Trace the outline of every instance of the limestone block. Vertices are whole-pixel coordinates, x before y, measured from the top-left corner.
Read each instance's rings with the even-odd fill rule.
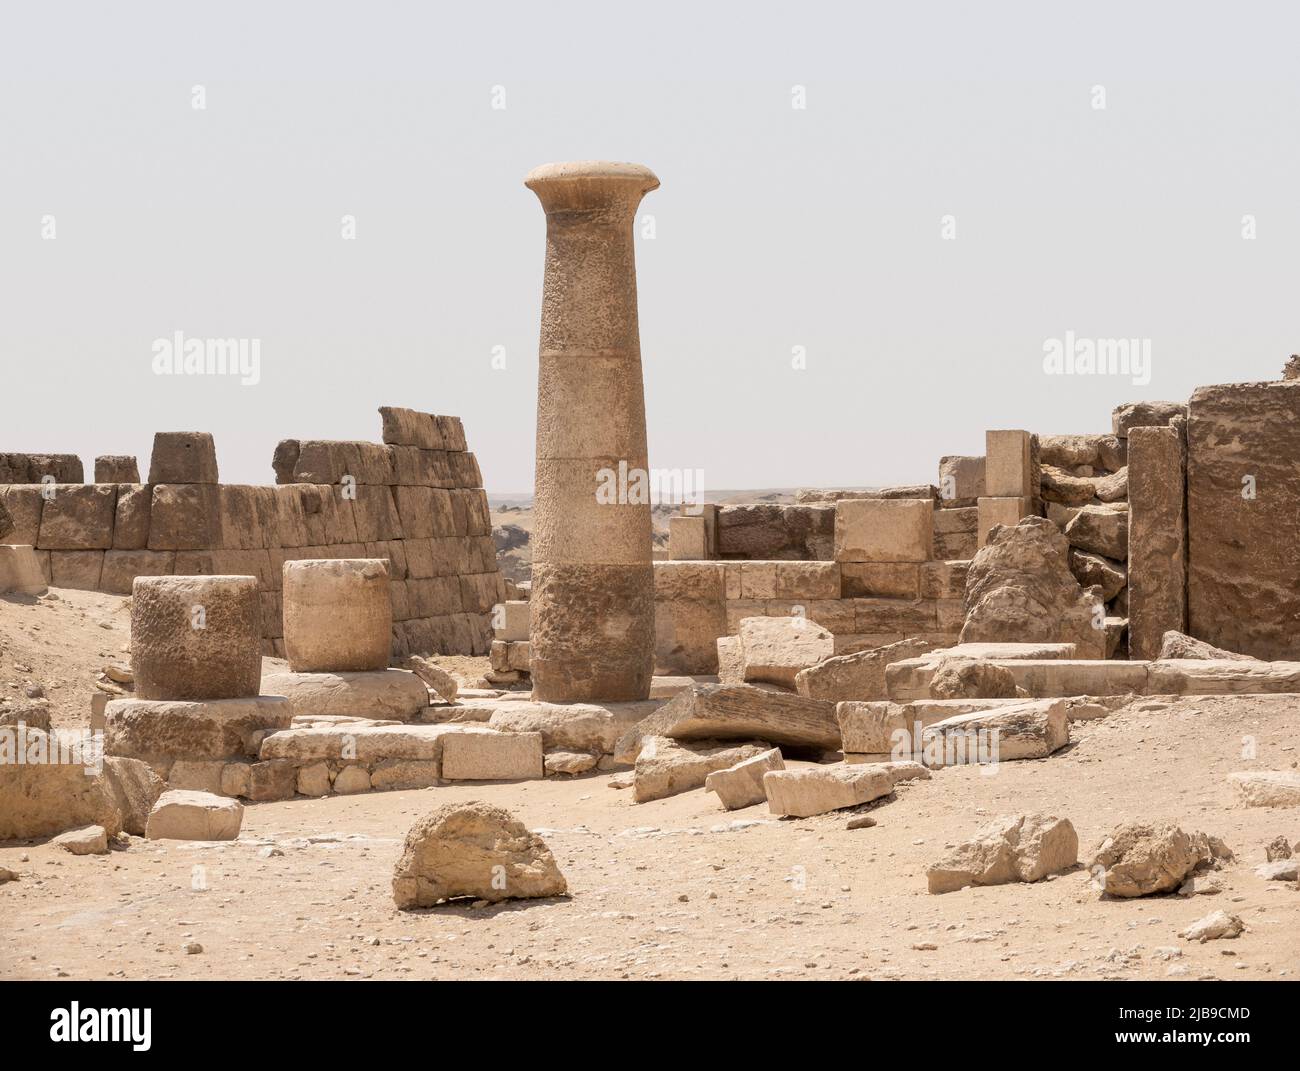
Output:
[[[35,595],[43,593],[47,588],[34,547],[27,545],[0,544],[0,593],[14,593],[26,595]]]
[[[135,576],[168,576],[174,571],[176,555],[175,551],[152,551],[141,549],[137,550],[110,550],[105,552],[98,586],[98,590],[115,594],[128,595],[132,593]]]
[[[105,750],[107,754],[137,758],[164,769],[177,760],[205,760],[238,758],[255,753],[256,744],[267,731],[289,728],[292,717],[291,708],[283,698],[274,695],[249,698],[202,701],[198,702],[119,699],[109,701],[105,708]]]
[[[51,843],[72,855],[80,856],[85,855],[106,854],[110,851],[107,834],[102,826],[90,825],[67,831],[56,836]]]
[[[316,762],[298,768],[296,776],[296,789],[299,794],[314,797],[320,797],[328,795],[331,790],[331,784],[328,764],[324,762]]]
[[[1023,518],[1033,515],[1033,501],[1027,497],[1007,497],[1003,498],[985,497],[978,500],[977,547],[984,547],[988,541],[992,530],[996,525],[1014,526]]]
[[[985,496],[992,498],[1032,498],[1034,493],[1032,463],[1032,438],[1029,432],[1021,430],[988,430],[986,434],[985,477]]]
[[[486,732],[482,733],[449,735],[444,741],[442,759],[442,778],[449,780],[511,780],[540,778],[544,776],[542,734],[531,732],[513,733]]]
[[[658,736],[645,736],[634,759],[633,799],[635,803],[643,803],[702,787],[710,773],[731,767],[742,761],[763,753],[768,749],[752,744],[733,746],[713,746],[701,743],[689,743]]]
[[[1180,417],[1186,417],[1189,409],[1188,404],[1180,402],[1140,401],[1120,405],[1112,412],[1112,424],[1114,435],[1120,439],[1128,437],[1132,429],[1139,427],[1166,426]]]
[[[1060,699],[1034,701],[957,715],[924,728],[921,735],[923,761],[930,767],[970,764],[980,764],[1045,757],[1069,743],[1068,704]]]
[[[56,736],[26,725],[21,730],[7,725],[0,729],[0,738],[10,756],[21,750],[26,762],[0,762],[0,841],[53,835],[65,830],[92,824],[103,826],[110,835],[122,829],[123,817],[107,777],[88,775],[87,756],[62,746]],[[32,761],[32,756],[51,756],[57,747],[59,754],[75,761]]]
[[[376,791],[392,791],[432,787],[440,783],[440,763],[429,760],[386,760],[375,764],[370,773],[370,788]]]
[[[257,695],[261,668],[261,626],[257,579],[245,576],[172,576],[135,578],[131,615],[132,661],[137,696],[142,699],[170,699],[187,700],[235,698]]]
[[[227,763],[225,759],[201,760],[178,759],[171,765],[167,778],[167,784],[170,789],[205,792],[215,795],[222,795],[223,771]]]
[[[382,419],[382,441],[387,444],[409,446],[430,449],[442,449],[444,444],[435,415],[407,408],[383,406],[378,408]]]
[[[218,484],[218,471],[214,440],[211,434],[202,432],[156,432],[154,438],[148,484]]]
[[[909,562],[845,562],[840,564],[842,598],[865,598],[915,599],[919,596],[920,573],[923,563]]]
[[[919,594],[923,599],[960,599],[964,597],[966,577],[970,562],[963,560],[925,562],[919,566]]]
[[[1131,657],[1148,660],[1158,655],[1165,631],[1187,631],[1187,582],[1186,449],[1182,429],[1171,427],[1136,427],[1129,434],[1130,519],[1129,524],[1129,649]]]
[[[719,680],[723,684],[742,684],[744,680],[743,655],[739,636],[721,636],[716,641]]]
[[[371,782],[369,773],[364,767],[357,765],[346,765],[335,777],[332,787],[336,793],[345,795],[367,792],[371,790]]]
[[[855,632],[862,634],[883,633],[900,633],[906,636],[937,632],[937,608],[935,600],[916,599],[857,598],[852,600],[855,617]]]
[[[220,522],[220,498],[217,487],[209,484],[162,484],[153,486],[149,514],[148,550],[203,550],[218,546],[221,537]]]
[[[388,562],[377,559],[337,559],[333,560],[285,562],[283,573],[283,617],[285,648],[291,670],[298,672],[355,672],[386,669],[389,661],[392,620]]]
[[[87,551],[50,551],[51,586],[80,590],[98,590],[100,586],[105,552],[101,550]]]
[[[140,479],[138,466],[135,456],[119,455],[105,455],[94,458],[94,484],[140,484]]]
[[[495,630],[495,638],[504,641],[525,641],[529,639],[529,629],[530,625],[529,612],[530,603],[526,600],[509,600],[501,604],[502,612],[502,626]]]
[[[1300,773],[1293,770],[1281,771],[1258,770],[1235,772],[1228,776],[1228,780],[1241,804],[1248,807],[1300,807]]]
[[[946,502],[975,500],[985,495],[985,458],[981,456],[953,456],[940,457],[939,468],[939,497]]]
[[[374,720],[409,721],[429,705],[428,688],[416,673],[399,669],[383,669],[370,671],[327,673],[306,673],[284,672],[268,673],[261,679],[260,688],[264,695],[285,697],[293,716],[343,716]]]
[[[710,557],[709,553],[706,523],[703,516],[690,516],[680,515],[670,517],[668,521],[669,529],[669,559],[674,560],[703,560]]]
[[[838,503],[835,512],[835,560],[842,562],[921,562],[932,559],[934,502],[928,499],[900,499],[896,500],[849,500]]]
[[[209,793],[180,790],[168,790],[160,796],[150,812],[145,834],[147,839],[166,839],[208,841],[233,840],[237,838],[242,822],[244,808],[237,800]]]
[[[705,792],[714,792],[725,809],[732,810],[748,807],[767,800],[762,777],[768,770],[784,770],[785,766],[779,749],[774,748],[722,770],[716,770],[706,775],[704,784]]]
[[[148,547],[152,496],[153,492],[151,487],[134,484],[118,484],[117,489],[113,535],[113,550],[140,550]]]
[[[39,486],[0,486],[0,495],[15,527],[2,537],[6,544],[37,546],[43,502],[42,495],[43,488]]]
[[[1122,503],[1100,506],[1086,505],[1080,508],[1065,529],[1065,535],[1071,546],[1118,561],[1126,561],[1128,556],[1129,511]]]
[[[249,783],[246,795],[249,800],[261,802],[283,800],[292,798],[296,791],[298,766],[290,761],[281,759],[255,762],[248,766]]]
[[[113,528],[117,486],[113,484],[55,484],[46,486],[37,545],[44,550],[86,550],[111,548],[113,544]]]
[[[907,639],[900,642],[829,658],[796,674],[795,687],[800,695],[810,698],[834,702],[849,700],[873,700],[886,698],[885,670],[890,663],[918,657],[933,649],[933,644],[921,639]]]
[[[777,815],[800,817],[808,817],[866,803],[890,793],[895,783],[882,764],[836,764],[766,772],[763,779],[770,812]]]
[[[1078,836],[1068,819],[1037,813],[1025,815],[1004,815],[977,830],[972,839],[959,845],[927,869],[928,892],[936,894],[954,891],[971,885],[984,886],[1040,880],[1048,875],[1070,869],[1078,863]]]
[[[774,683],[793,688],[796,673],[834,655],[834,642],[831,633],[802,617],[780,618],[756,617],[742,620],[739,633],[741,644],[743,672],[745,681]]]

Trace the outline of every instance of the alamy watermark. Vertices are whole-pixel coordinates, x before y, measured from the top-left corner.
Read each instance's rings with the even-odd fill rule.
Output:
[[[1134,385],[1143,386],[1151,382],[1151,338],[1079,338],[1071,331],[1066,331],[1064,338],[1047,338],[1043,345],[1043,371],[1049,375],[1096,375],[1129,376]]]
[[[619,460],[617,468],[602,468],[596,471],[596,501],[602,505],[635,505],[682,504],[687,515],[699,515],[703,509],[704,478],[702,469],[644,469],[630,466],[626,460]]]
[[[152,370],[157,375],[176,375],[239,376],[241,385],[250,386],[260,382],[260,338],[187,338],[183,331],[175,331],[171,337],[158,337],[152,344]]]

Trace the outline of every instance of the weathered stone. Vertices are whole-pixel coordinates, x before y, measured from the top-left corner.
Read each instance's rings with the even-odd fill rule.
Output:
[[[436,692],[440,698],[449,703],[454,703],[459,693],[459,683],[456,678],[426,658],[412,654],[402,661],[401,667],[415,673],[425,684],[430,689]]]
[[[924,728],[921,735],[923,761],[930,767],[1043,758],[1069,743],[1068,704],[1062,699],[1045,699],[957,715]]]
[[[262,678],[260,686],[263,695],[285,697],[294,716],[322,715],[343,716],[381,720],[409,721],[428,706],[428,688],[418,675],[398,668],[372,671],[327,673],[271,673]]]
[[[1229,775],[1228,779],[1242,805],[1249,807],[1300,807],[1300,771],[1237,771]]]
[[[1178,631],[1171,630],[1163,633],[1157,653],[1153,657],[1160,660],[1198,660],[1259,661],[1252,656],[1236,653],[1219,648]]]
[[[246,797],[251,800],[261,802],[283,800],[292,798],[296,792],[297,774],[297,766],[289,760],[278,759],[252,763],[249,767],[249,783]]]
[[[52,844],[74,855],[84,855],[105,854],[109,853],[108,837],[104,827],[96,825],[89,825],[61,833],[53,839]]]
[[[716,642],[719,681],[723,684],[744,684],[743,654],[739,636],[724,636],[718,638]]]
[[[544,776],[542,734],[537,732],[507,733],[495,732],[452,734],[444,740],[442,760],[442,778],[449,780],[505,780],[536,779]]]
[[[129,757],[108,755],[104,759],[103,777],[106,786],[113,796],[117,810],[121,817],[121,829],[126,833],[139,836],[144,835],[149,813],[167,785],[146,762]]]
[[[94,484],[137,484],[141,482],[136,457],[127,455],[105,455],[94,458]]]
[[[203,432],[156,432],[154,438],[148,484],[218,484],[218,471],[214,441],[211,434]]]
[[[268,731],[288,728],[292,717],[291,707],[283,698],[276,696],[259,696],[251,698],[201,701],[156,701],[133,699],[119,699],[108,702],[105,709],[105,750],[107,754],[140,759],[157,768],[169,768],[174,760],[208,760],[238,758],[252,753],[260,736]]]
[[[135,578],[131,612],[132,666],[138,698],[144,699],[200,700],[257,696],[261,667],[261,626],[257,579],[245,576],[170,576]]]
[[[981,456],[950,456],[941,457],[939,463],[939,494],[946,504],[962,501],[973,501],[985,495],[985,458]]]
[[[565,750],[555,750],[544,753],[544,770],[546,775],[562,775],[575,776],[589,771],[598,765],[599,756],[593,753]]]
[[[1217,939],[1230,939],[1238,937],[1246,928],[1240,916],[1231,915],[1221,910],[1217,910],[1193,923],[1188,927],[1180,932],[1180,936],[1188,940],[1196,940],[1202,943]]]
[[[1188,460],[1187,512],[1188,524],[1188,626],[1185,631],[1216,646],[1270,660],[1300,659],[1300,586],[1297,582],[1296,519],[1300,514],[1300,482],[1295,479],[1300,456],[1300,380],[1233,384],[1199,388],[1192,396],[1187,426]]]
[[[1026,815],[1004,815],[979,829],[971,840],[960,844],[927,870],[928,892],[935,894],[953,891],[972,885],[983,886],[1020,882],[1032,882],[1073,867],[1078,862],[1078,836],[1069,820],[1049,815],[1035,813]]]
[[[1109,503],[1127,501],[1129,497],[1128,468],[1123,467],[1110,475],[1098,478],[1095,482],[1096,496],[1102,503]],[[1130,447],[1132,443],[1132,437],[1130,437]]]
[[[834,639],[830,632],[802,617],[755,617],[741,620],[739,636],[741,643],[742,671],[746,682],[771,683],[794,688],[796,673],[834,655]]]
[[[0,545],[0,593],[14,593],[26,595],[36,595],[46,591],[47,585],[34,549],[31,545]]]
[[[835,559],[840,562],[923,562],[933,558],[933,525],[934,503],[931,499],[865,500],[841,501],[836,508],[835,535]]]
[[[441,775],[440,763],[429,760],[386,760],[375,765],[370,772],[370,788],[377,791],[401,790],[431,787],[440,783]]]
[[[1071,572],[1081,586],[1086,588],[1095,585],[1101,587],[1101,598],[1103,602],[1110,602],[1124,589],[1128,581],[1127,571],[1123,563],[1115,562],[1101,556],[1071,548],[1069,555],[1069,564]]]
[[[117,488],[111,484],[51,485],[43,490],[51,492],[45,499],[42,511],[38,545],[43,550],[101,550],[113,547],[113,528]]]
[[[716,770],[706,775],[704,786],[706,792],[714,792],[725,809],[732,810],[748,807],[767,800],[762,777],[768,770],[784,770],[785,766],[779,749],[774,748],[761,754],[745,760],[723,770]]]
[[[242,822],[244,808],[237,800],[208,793],[177,790],[170,790],[161,795],[149,814],[145,835],[149,839],[164,839],[210,841],[233,840],[237,838]]]
[[[962,643],[1037,640],[1075,643],[1081,656],[1103,657],[1105,644],[1103,607],[1097,596],[1080,588],[1069,569],[1069,544],[1054,524],[1044,518],[1030,517],[1011,527],[1001,527],[975,558],[968,569],[964,604],[966,619],[961,632]]]
[[[321,797],[329,794],[331,787],[328,764],[324,762],[316,762],[298,768],[296,776],[296,789],[299,794],[312,797]]]
[[[105,552],[98,590],[115,594],[130,595],[133,591],[134,581],[137,576],[165,576],[173,573],[176,555],[174,551],[153,551],[142,549],[138,550],[110,550]]]
[[[336,793],[346,795],[363,793],[371,790],[371,779],[368,771],[360,765],[348,765],[339,771],[333,782],[333,788]]]
[[[464,897],[497,902],[511,898],[559,897],[567,892],[567,884],[544,840],[527,830],[509,811],[476,801],[445,804],[416,822],[408,832],[401,857],[393,872],[393,898],[399,910],[433,906],[439,902]]]
[[[88,775],[88,767],[95,758],[84,750],[81,738],[72,739],[24,725],[0,727],[0,840],[47,836],[86,825],[102,825],[110,835],[122,830],[123,817],[108,778]]]
[[[634,802],[643,803],[702,787],[710,773],[727,768],[765,752],[766,748],[753,744],[734,746],[709,746],[702,743],[685,743],[660,736],[646,736],[642,740],[634,765]]]
[[[392,627],[389,563],[378,558],[285,561],[283,568],[283,621],[285,652],[292,672],[326,672],[382,670],[388,666]]]
[[[766,772],[764,776],[764,786],[771,813],[785,816],[808,817],[866,803],[893,792],[894,780],[881,764],[838,764]]]
[[[1081,506],[1093,499],[1097,494],[1096,481],[1091,478],[1077,477],[1048,465],[1044,465],[1042,475],[1042,492],[1044,500],[1067,506]]]
[[[1131,484],[1129,534],[1129,656],[1148,659],[1156,657],[1165,631],[1185,631],[1187,618],[1186,449],[1182,427],[1136,427],[1129,438],[1130,478]]]
[[[429,449],[444,449],[444,444],[435,415],[406,408],[381,406],[379,410],[382,422],[382,440],[385,444],[407,446]]]
[[[1026,495],[1016,497],[983,497],[977,501],[977,548],[985,547],[998,527],[1014,527],[1022,519],[1036,515],[1034,500]]]
[[[1015,698],[1017,693],[1014,677],[1008,669],[988,660],[946,659],[941,662],[930,683],[930,694],[937,699],[952,699]]]
[[[748,684],[730,685],[697,685],[677,696],[635,726],[618,741],[613,754],[621,761],[632,761],[639,750],[642,738],[650,736],[663,736],[678,740],[766,740],[773,744],[821,751],[839,749],[839,732],[832,703]]]
[[[1080,508],[1065,529],[1065,536],[1071,546],[1119,561],[1128,560],[1128,531],[1129,519],[1128,510],[1113,504],[1104,506],[1096,505],[1086,505]]]
[[[1140,401],[1120,405],[1112,412],[1112,423],[1114,435],[1122,440],[1128,437],[1132,429],[1140,427],[1165,426],[1188,413],[1188,407],[1186,403],[1153,401]]]
[[[1155,695],[1204,695],[1261,693],[1268,694],[1300,692],[1300,662],[1275,662],[1240,660],[1189,659],[1185,660],[1156,661],[1148,663],[1146,693]]]
[[[1103,841],[1089,862],[1089,868],[1100,879],[1105,895],[1128,898],[1168,892],[1178,888],[1192,872],[1215,864],[1218,859],[1231,858],[1231,853],[1216,839],[1201,833],[1189,834],[1173,825],[1155,826],[1131,822],[1123,824]]]
[[[540,733],[546,750],[557,749],[600,754],[612,753],[619,738],[634,727],[641,719],[659,709],[660,704],[648,701],[624,704],[552,704],[514,701],[497,706],[487,721],[488,727],[501,732],[516,733]]]
[[[932,650],[935,644],[919,639],[907,639],[896,643],[827,659],[796,674],[795,686],[800,696],[833,702],[882,699],[886,697],[885,670],[890,663],[920,656]]]
[[[1032,436],[1024,430],[987,430],[986,435],[985,474],[985,496],[992,498],[1032,498],[1034,494],[1032,452]]]
[[[223,769],[227,764],[225,759],[198,760],[180,759],[171,764],[167,777],[167,784],[170,789],[205,792],[216,795],[221,795]]]

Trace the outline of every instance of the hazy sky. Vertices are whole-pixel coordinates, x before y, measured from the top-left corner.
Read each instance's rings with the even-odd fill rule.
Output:
[[[940,454],[981,452],[988,426],[1059,432],[1108,430],[1110,408],[1125,399],[1186,397],[1198,383],[1276,378],[1287,354],[1300,348],[1296,291],[1300,225],[1300,17],[1292,5],[958,3],[612,4],[5,3],[0,48],[0,449],[79,452],[138,454],[145,469],[153,430],[213,431],[224,481],[270,483],[272,449],[280,437],[378,439],[381,403],[461,415],[491,491],[531,490],[544,214],[522,177],[542,161],[597,158],[644,162],[663,182],[643,203],[656,235],[636,241],[651,465],[702,470],[709,488],[898,483],[933,479]],[[153,340],[175,333],[261,340],[261,382],[153,374]],[[1044,342],[1081,337],[1149,339],[1150,384],[1116,376],[1044,374]],[[355,241],[342,238],[343,216],[355,217]]]

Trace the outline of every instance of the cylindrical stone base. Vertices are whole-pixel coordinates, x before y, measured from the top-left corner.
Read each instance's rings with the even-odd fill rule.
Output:
[[[534,564],[532,574],[530,662],[534,700],[554,702],[625,701],[643,699],[648,695],[653,673],[654,582],[652,565]]]
[[[392,617],[388,563],[383,559],[290,560],[284,563],[282,585],[284,646],[292,672],[335,672],[381,670],[388,668],[391,645]]]
[[[131,616],[131,656],[136,698],[192,700],[252,697],[258,695],[261,675],[261,620],[258,580],[250,576],[159,576],[134,579]]]

